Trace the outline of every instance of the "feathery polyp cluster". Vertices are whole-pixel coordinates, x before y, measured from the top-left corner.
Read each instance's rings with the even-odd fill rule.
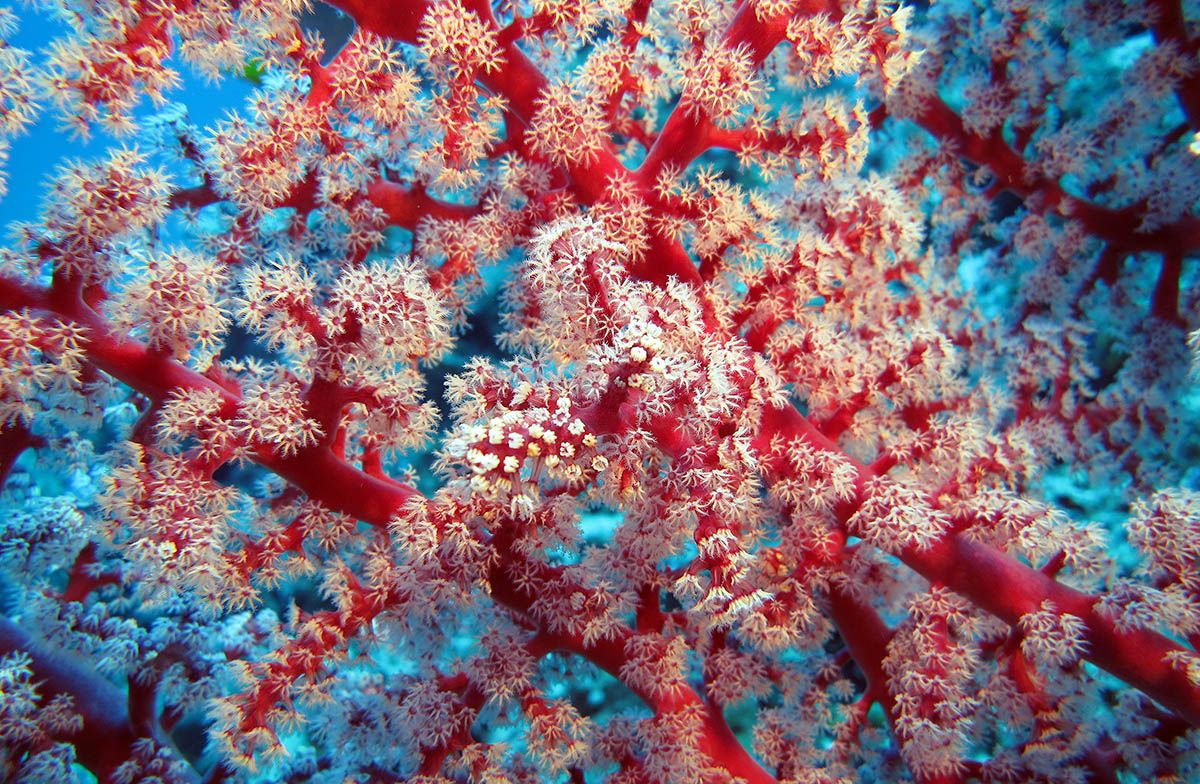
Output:
[[[466,9],[459,0],[440,0],[431,4],[422,18],[418,39],[423,51],[435,69],[444,69],[453,81],[471,81],[478,73],[494,73],[504,63],[495,30],[484,23],[474,11]]]
[[[319,346],[316,369],[323,376],[340,379],[349,374],[357,384],[366,379],[375,382],[390,374],[394,365],[436,360],[449,346],[451,339],[449,315],[440,297],[431,287],[427,276],[413,263],[402,259],[391,262],[373,261],[350,269],[343,273],[324,305],[316,299],[316,280],[293,258],[281,257],[268,264],[249,268],[242,277],[242,289],[237,316],[246,328],[263,337],[271,347],[283,349],[300,358],[311,359]]]
[[[331,296],[326,318],[338,327],[345,329],[349,318],[355,319],[362,331],[350,364],[361,366],[361,370],[417,360],[436,360],[449,347],[451,340],[449,316],[439,297],[430,286],[428,277],[418,265],[406,260],[388,262],[376,261],[347,270],[342,274]]]
[[[787,24],[786,37],[793,44],[797,66],[791,79],[803,86],[822,86],[839,77],[854,76],[860,79],[869,74],[878,77],[886,95],[902,80],[919,60],[921,53],[903,44],[913,11],[911,6],[897,7],[888,12],[877,4],[869,1],[857,3],[858,8],[840,15],[836,20],[828,13],[792,17]],[[871,58],[876,60],[877,70],[871,67]]]
[[[972,675],[978,664],[978,652],[970,640],[970,610],[965,601],[944,589],[936,588],[915,598],[911,604],[912,616],[898,628],[887,645],[887,654],[882,664],[894,702],[894,723],[907,764],[919,776],[939,776],[954,772],[961,766],[976,704],[970,693]]]
[[[787,24],[786,37],[795,47],[800,83],[822,87],[838,76],[858,75],[868,55],[869,40],[864,34],[863,15],[854,13],[846,14],[836,21],[828,14],[794,16]]]
[[[1130,542],[1144,554],[1155,573],[1167,579],[1192,581],[1200,558],[1200,493],[1178,489],[1156,493],[1151,499],[1137,502],[1133,507],[1134,515],[1128,527]]]
[[[250,120],[234,115],[217,127],[208,140],[206,156],[209,161],[215,190],[253,215],[262,215],[282,203],[305,178],[318,161],[320,118],[296,92],[281,92],[263,96],[258,107],[258,120]]]
[[[688,667],[686,642],[680,637],[667,638],[660,635],[640,634],[629,637],[624,644],[625,659],[620,671],[622,681],[632,688],[657,700],[670,697],[687,689],[687,675]]]
[[[203,463],[218,464],[234,456],[243,444],[242,438],[232,420],[221,415],[233,411],[233,402],[226,401],[216,388],[198,388],[185,390],[177,390],[163,403],[155,429],[160,445],[168,449],[178,448],[192,437],[196,437],[199,442],[196,457]]]
[[[710,780],[720,782],[738,781],[726,771],[717,766],[701,741],[704,731],[704,707],[699,701],[691,701],[668,711],[663,711],[639,723],[638,734],[645,751],[644,769],[652,781],[679,784]]]
[[[530,146],[534,153],[564,167],[589,165],[598,158],[604,143],[604,107],[595,93],[581,93],[572,82],[563,80],[550,85],[540,93],[535,111],[527,135]]]
[[[574,216],[557,221],[540,229],[529,242],[524,275],[516,280],[508,293],[517,313],[510,321],[510,341],[517,345],[543,345],[566,362],[581,359],[596,345],[607,339],[613,330],[611,306],[602,299],[601,292],[612,292],[624,278],[623,247],[607,238],[602,226],[584,216]],[[536,309],[537,319],[529,320],[519,318],[521,310],[527,302]]]
[[[1200,494],[1179,488],[1157,492],[1149,498],[1135,502],[1128,530],[1130,542],[1144,558],[1145,566],[1154,580],[1153,586],[1119,583],[1114,596],[1103,599],[1099,607],[1117,619],[1118,623],[1170,630],[1175,633],[1193,636],[1200,632],[1200,611],[1195,600],[1197,588],[1197,565],[1200,560]]]
[[[479,164],[487,158],[491,149],[500,140],[501,113],[507,105],[506,99],[495,92],[482,89],[477,83],[478,78],[498,72],[505,61],[495,29],[457,0],[441,0],[431,5],[422,19],[418,32],[418,42],[433,81],[437,86],[432,95],[430,118],[442,139],[418,156],[424,160],[417,167],[431,176],[436,186],[452,190],[465,188],[475,184],[482,175]]]
[[[219,603],[226,575],[224,555],[239,493],[235,488],[222,487],[201,473],[186,458],[147,451],[129,444],[131,459],[109,476],[101,504],[110,521],[109,534],[113,541],[120,542],[131,560],[140,567],[139,586],[145,601],[153,603],[170,599],[179,589],[190,588]]]
[[[229,317],[225,301],[226,270],[217,260],[186,248],[175,248],[163,251],[144,251],[134,253],[127,272],[131,277],[122,291],[115,297],[110,306],[114,321],[126,329],[144,334],[146,343],[152,348],[169,354],[179,361],[192,360],[197,367],[206,367],[222,344]]]
[[[300,385],[292,379],[275,379],[270,382],[255,384],[245,389],[239,413],[235,426],[241,437],[250,444],[266,446],[277,455],[288,457],[303,449],[316,444],[323,434],[320,425],[307,415],[306,406]]]
[[[4,748],[4,754],[0,755],[0,777],[10,781],[30,781],[69,780],[71,765],[74,760],[74,748],[65,740],[83,729],[83,719],[74,711],[73,698],[63,693],[47,700],[39,694],[40,683],[35,680],[31,657],[23,651],[0,656],[0,742]]]
[[[530,725],[526,738],[528,753],[543,769],[552,772],[561,772],[584,758],[588,748],[587,741],[593,730],[591,723],[579,714],[574,706],[562,699],[536,704],[529,709]]]
[[[1043,602],[1037,611],[1023,615],[1018,624],[1022,634],[1021,647],[1022,653],[1043,670],[1047,676],[1052,676],[1054,668],[1074,666],[1086,651],[1086,624],[1078,617],[1058,610],[1054,604],[1048,600]]]
[[[709,44],[696,54],[687,56],[683,64],[681,106],[694,117],[706,117],[719,126],[731,126],[740,119],[746,109],[760,100],[764,92],[762,83],[758,79],[749,47],[744,45],[732,49],[719,40]]]
[[[51,49],[50,68],[54,99],[77,133],[85,136],[94,122],[103,121],[111,133],[126,134],[137,130],[131,116],[143,93],[161,102],[165,93],[179,85],[179,74],[163,66],[172,48],[166,17],[141,9],[143,13],[129,14],[110,13],[109,25],[86,29],[83,15],[63,15],[77,23],[76,37],[56,41]]]
[[[240,325],[261,338],[271,350],[282,350],[294,357],[302,357],[316,345],[314,335],[316,307],[316,282],[307,268],[293,257],[278,257],[267,263],[250,266],[243,270],[240,277],[242,295],[238,298],[236,315]]]
[[[297,38],[300,31],[295,22],[296,16],[312,6],[312,0],[241,0],[221,7],[220,13],[205,3],[170,3],[169,19],[180,37],[179,54],[207,78],[214,81],[243,69],[250,58],[258,54],[266,66],[294,56],[301,47]],[[158,3],[159,8],[169,5]]]
[[[339,54],[338,65],[332,76],[332,89],[335,100],[362,118],[402,132],[405,125],[414,119],[418,102],[420,85],[418,75],[404,63],[398,50],[389,41],[358,30]]]
[[[162,170],[146,166],[146,157],[134,147],[113,151],[105,161],[87,164],[79,161],[69,163],[60,169],[51,185],[44,211],[45,239],[43,253],[59,270],[76,276],[86,283],[103,282],[111,273],[108,254],[101,252],[117,240],[135,237],[160,222],[166,215],[171,184]]]
[[[298,390],[286,396],[293,423],[266,431],[255,429],[248,432],[256,439],[289,453],[312,444],[322,435],[329,435],[333,424],[351,425],[345,434],[378,449],[408,448],[422,441],[431,432],[437,417],[433,404],[421,402],[425,385],[415,365],[436,360],[447,350],[452,340],[449,311],[421,268],[406,260],[366,262],[343,272],[325,301],[318,301],[316,280],[293,258],[281,257],[269,264],[252,267],[244,273],[237,317],[248,330],[262,336],[270,346],[285,350],[315,378],[344,389],[346,401],[358,404],[345,413],[339,403],[335,410],[311,411]],[[311,417],[335,417],[339,418],[326,428]],[[283,422],[282,409],[268,420]]]
[[[778,444],[779,450],[786,459],[786,467],[783,472],[784,476],[771,484],[770,492],[785,503],[799,508],[816,512],[830,512],[836,504],[852,500],[855,496],[858,473],[853,464],[842,456],[827,450],[819,449],[801,438]]]
[[[899,481],[883,477],[869,479],[865,486],[864,500],[856,512],[847,522],[850,532],[880,549],[895,554],[907,548],[925,549],[937,542],[950,526],[950,520],[945,513],[931,507],[919,491]]]
[[[0,84],[0,135],[14,135],[25,129],[36,118],[37,106],[35,95],[35,86],[31,71],[28,52],[6,45],[0,44],[0,73],[4,73]]]
[[[52,403],[46,399],[38,404],[38,397],[46,393],[66,391],[78,387],[83,366],[82,333],[80,329],[66,323],[35,316],[28,310],[0,314],[0,424],[6,425],[16,422],[31,424],[37,412]]]

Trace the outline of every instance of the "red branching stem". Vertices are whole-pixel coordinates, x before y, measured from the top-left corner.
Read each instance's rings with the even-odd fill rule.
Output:
[[[105,678],[68,654],[52,650],[46,645],[30,636],[10,619],[0,617],[0,654],[22,651],[31,657],[39,695],[47,700],[61,694],[72,697],[72,708],[83,720],[82,730],[71,739],[75,747],[76,758],[102,781],[109,781],[116,768],[132,756],[132,747],[138,737],[125,706],[125,695]]]
[[[114,584],[119,581],[119,575],[113,572],[107,572],[98,574],[94,574],[94,566],[97,562],[97,548],[95,542],[89,542],[78,555],[69,572],[67,584],[60,597],[63,602],[83,601],[93,591],[105,585]]]
[[[45,294],[6,278],[0,278],[0,303],[16,302],[15,306],[47,310],[86,329],[88,362],[155,401],[162,401],[173,391],[209,389],[218,392],[228,404],[240,405],[240,395],[132,339],[124,339],[112,332],[101,318],[80,302],[53,305]],[[362,520],[383,526],[416,491],[363,473],[338,457],[325,445],[299,450],[291,457],[279,457],[264,446],[255,455],[256,461],[300,488],[309,495]]]
[[[1097,598],[1070,588],[1005,554],[956,533],[923,550],[911,546],[900,553],[901,560],[930,581],[946,586],[1014,627],[1023,615],[1037,611],[1046,600],[1062,611],[1079,617],[1087,624],[1087,659],[1154,698],[1193,725],[1200,725],[1200,689],[1189,681],[1184,671],[1171,665],[1168,656],[1182,648],[1164,635],[1141,629],[1119,629],[1114,621],[1096,610]],[[803,440],[817,448],[838,453],[837,447],[792,408],[767,410],[763,433],[784,433]],[[864,485],[874,475],[869,467],[853,461],[858,473],[855,482],[858,499],[864,498]],[[857,499],[838,510],[839,519],[848,520],[861,502]]]
[[[663,170],[669,167],[684,168],[706,150],[716,145],[714,134],[725,147],[728,139],[707,117],[688,111],[681,105],[676,107],[666,121],[637,173],[644,186],[652,186]],[[749,49],[753,66],[757,69],[777,45],[783,40],[790,13],[782,14],[765,21],[759,19],[754,4],[744,3],[722,37],[722,45],[731,50],[743,46]],[[836,5],[819,2],[807,2],[804,9],[797,13],[814,13],[836,11]]]
[[[1182,323],[1179,312],[1180,279],[1182,274],[1183,257],[1181,253],[1175,252],[1169,252],[1164,255],[1151,302],[1151,312],[1156,318],[1175,323]]]
[[[884,707],[890,721],[894,722],[894,703],[888,695],[887,678],[882,665],[893,632],[873,608],[854,597],[844,587],[836,586],[829,593],[829,606],[831,616],[852,657],[867,680],[866,696]]]
[[[330,4],[353,17],[360,27],[381,36],[411,43],[416,43],[419,24],[429,6],[422,0],[392,0],[381,2],[377,0],[331,0]]]
[[[742,777],[750,784],[774,784],[775,780],[747,753],[730,730],[718,706],[704,700],[693,688],[682,686],[669,693],[652,692],[639,684],[626,684],[657,714],[674,712],[696,705],[702,706],[705,714],[702,750],[726,767],[733,775]],[[540,656],[555,650],[581,655],[616,678],[622,679],[622,665],[626,662],[625,642],[637,633],[622,628],[616,636],[587,641],[575,635],[559,634],[542,631],[532,652]],[[500,564],[493,571],[491,582],[493,598],[513,609],[528,613],[536,597],[530,592],[519,588],[506,572],[504,564],[513,565],[524,557],[511,548],[510,534],[501,531],[492,540],[501,555]],[[558,569],[547,564],[528,564],[529,569],[540,573],[546,583],[555,582]]]
[[[176,190],[171,196],[168,203],[169,207],[173,209],[185,208],[198,209],[222,201],[222,197],[212,188],[211,182],[207,181],[200,185]]]
[[[1149,231],[1142,230],[1144,206],[1137,204],[1118,209],[1109,208],[1065,192],[1060,185],[1032,172],[1023,158],[1006,143],[998,130],[986,138],[967,131],[960,117],[940,98],[935,96],[928,99],[916,121],[939,140],[952,146],[961,155],[977,164],[986,165],[997,178],[999,187],[1023,197],[1039,194],[1044,209],[1049,210],[1059,207],[1063,212],[1082,221],[1089,233],[1109,243],[1112,247],[1128,253],[1142,251],[1187,253],[1200,248],[1200,219],[1184,218]]]
[[[940,582],[1011,625],[1016,625],[1022,615],[1034,612],[1047,600],[1059,610],[1076,616],[1086,623],[1087,658],[1098,666],[1151,696],[1193,725],[1200,724],[1200,692],[1181,669],[1172,666],[1166,657],[1180,646],[1161,634],[1141,629],[1119,629],[1115,622],[1097,609],[1097,599],[1058,583],[1044,574],[960,534],[947,538],[925,551],[909,550],[902,554],[902,560],[928,579]]]
[[[367,186],[367,197],[376,206],[384,211],[390,224],[411,230],[415,229],[419,221],[424,217],[463,220],[479,214],[479,207],[475,205],[464,205],[447,202],[429,196],[423,187],[419,185],[407,188],[399,184],[383,179],[377,179]]]

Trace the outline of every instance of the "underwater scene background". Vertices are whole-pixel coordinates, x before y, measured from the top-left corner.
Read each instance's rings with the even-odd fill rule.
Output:
[[[3,157],[0,258],[0,782],[313,782],[317,784],[725,784],[1194,782],[1200,780],[1200,285],[1200,3],[1192,1],[590,0],[32,0],[0,11],[0,153]]]

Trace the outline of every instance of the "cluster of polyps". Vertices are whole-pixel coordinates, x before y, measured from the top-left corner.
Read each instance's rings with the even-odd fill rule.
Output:
[[[654,392],[658,387],[662,377],[667,375],[671,368],[664,356],[664,345],[661,336],[662,330],[655,325],[642,321],[635,321],[619,333],[614,340],[614,349],[618,358],[623,353],[630,366],[631,371],[626,381],[619,378],[613,379],[617,384],[626,384],[629,388],[641,390],[648,394]]]
[[[575,413],[571,398],[559,396],[553,400],[553,409],[543,406],[506,411],[485,422],[463,426],[447,446],[446,455],[470,470],[470,488],[494,498],[514,495],[525,498],[532,509],[533,498],[522,492],[522,485],[531,484],[541,478],[576,484],[600,471],[607,465],[607,459],[596,452],[597,438]],[[533,392],[532,386],[525,382],[518,389],[512,404],[520,405],[528,400]]]

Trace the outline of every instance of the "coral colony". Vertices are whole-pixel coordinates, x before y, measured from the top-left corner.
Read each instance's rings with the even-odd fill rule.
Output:
[[[331,0],[30,0],[0,17],[0,126],[8,161],[6,201],[41,205],[7,227],[0,268],[0,781],[42,783],[592,784],[1111,783],[1200,781],[1200,11],[1198,0],[944,0]],[[46,182],[15,167],[32,126],[49,121],[88,141],[49,148]],[[242,90],[210,120],[197,120],[195,104],[233,84]],[[31,24],[49,32],[37,46],[21,43]]]

